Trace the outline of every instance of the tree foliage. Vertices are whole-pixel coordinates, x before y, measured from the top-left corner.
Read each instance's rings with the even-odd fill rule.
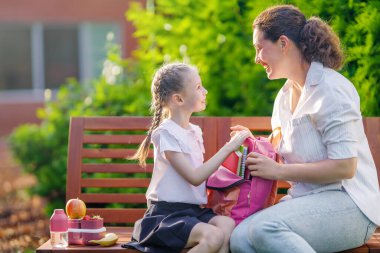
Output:
[[[361,108],[364,116],[380,116],[380,88],[378,84],[380,80],[379,38],[380,28],[380,2],[376,0],[361,1],[357,0],[339,0],[335,1],[315,0],[306,1],[302,0],[276,1],[272,0],[264,1],[256,0],[244,1],[240,0],[222,1],[213,0],[206,1],[156,0],[156,7],[147,10],[137,5],[133,6],[128,12],[128,18],[137,28],[135,35],[139,41],[139,48],[135,53],[136,58],[141,62],[147,72],[152,71],[166,61],[178,60],[192,63],[198,67],[205,87],[209,90],[208,99],[208,107],[204,114],[211,115],[270,115],[274,98],[284,80],[269,82],[262,67],[254,64],[254,51],[251,44],[252,30],[251,26],[254,18],[263,10],[269,6],[276,4],[293,4],[299,7],[307,16],[319,16],[330,24],[340,37],[346,56],[346,64],[341,73],[351,80],[356,87],[361,97]],[[150,80],[143,79],[148,86]]]
[[[152,71],[165,62],[174,61],[183,61],[193,64],[199,68],[201,77],[204,85],[209,91],[207,98],[208,106],[204,114],[211,115],[270,115],[275,94],[281,82],[268,82],[266,75],[262,68],[254,64],[254,51],[252,45],[252,7],[243,1],[232,0],[228,1],[220,1],[214,0],[206,1],[158,0],[154,9],[146,10],[138,5],[134,5],[128,12],[128,17],[133,23],[137,30],[135,34],[139,41],[139,48],[135,53],[135,57]]]

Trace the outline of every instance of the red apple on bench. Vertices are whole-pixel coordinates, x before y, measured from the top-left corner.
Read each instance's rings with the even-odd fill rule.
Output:
[[[86,206],[84,202],[78,198],[74,199],[71,199],[67,201],[66,208],[66,212],[67,216],[71,219],[81,219],[85,216],[86,212]]]

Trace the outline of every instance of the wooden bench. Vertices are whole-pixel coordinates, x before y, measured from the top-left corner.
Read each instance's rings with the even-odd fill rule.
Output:
[[[124,159],[126,157],[133,154],[138,146],[145,137],[146,131],[150,125],[151,117],[75,117],[71,119],[69,138],[66,195],[66,200],[77,197],[85,201],[87,207],[87,213],[102,216],[107,224],[107,231],[116,232],[120,237],[118,244],[110,248],[71,246],[67,249],[73,252],[94,251],[100,252],[119,251],[125,253],[138,251],[122,249],[119,245],[130,240],[133,224],[138,219],[143,216],[146,206],[145,192],[148,186],[153,167],[151,158],[149,159],[147,168],[143,169],[135,163]],[[206,161],[210,157],[229,140],[230,126],[240,124],[248,127],[256,135],[266,135],[271,132],[270,117],[193,117],[191,121],[201,127],[203,131]],[[380,166],[380,118],[363,118],[365,129],[379,174]],[[344,252],[380,252],[380,231],[377,232],[370,241],[363,246]],[[279,182],[278,198],[282,197],[289,186],[287,182]],[[36,252],[52,252],[49,241],[40,247]],[[153,158],[153,151],[148,156]],[[60,252],[58,249],[53,252]]]

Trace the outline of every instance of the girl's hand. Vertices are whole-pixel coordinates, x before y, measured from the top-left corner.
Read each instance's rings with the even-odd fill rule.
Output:
[[[262,177],[262,178],[275,180],[278,179],[278,176],[280,172],[281,166],[282,165],[269,158],[261,154],[255,152],[251,152],[247,157],[246,163],[247,167],[250,171],[250,175],[255,176]]]
[[[252,134],[248,128],[240,125],[238,125],[234,126],[230,127],[230,128],[232,132],[231,131],[230,136],[234,136],[235,135],[237,131],[249,131],[250,135],[248,137],[254,138],[253,134]]]
[[[250,131],[248,130],[244,130],[242,131],[235,131],[235,134],[232,136],[230,140],[226,145],[228,148],[230,152],[232,152],[238,149],[250,135]]]

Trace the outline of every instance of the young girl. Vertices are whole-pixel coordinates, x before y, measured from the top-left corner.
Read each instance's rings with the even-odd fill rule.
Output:
[[[229,252],[229,238],[235,224],[231,218],[214,214],[211,209],[200,207],[207,202],[206,196],[205,181],[218,167],[229,154],[240,146],[249,135],[249,131],[243,131],[239,132],[207,162],[203,163],[203,156],[204,150],[202,134],[200,127],[189,122],[192,113],[203,111],[206,106],[206,97],[207,91],[202,85],[200,77],[196,68],[182,63],[167,64],[157,71],[152,82],[152,109],[154,113],[152,124],[145,139],[132,159],[138,159],[141,165],[145,165],[145,161],[149,151],[151,141],[154,147],[154,167],[151,182],[146,194],[148,204],[148,208],[143,218],[135,223],[134,242],[127,244],[144,252],[179,252],[184,248],[191,248],[189,252],[201,253],[206,252]]]

